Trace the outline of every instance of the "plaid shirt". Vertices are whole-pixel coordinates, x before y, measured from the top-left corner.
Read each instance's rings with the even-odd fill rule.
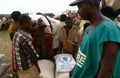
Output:
[[[32,65],[36,63],[34,62],[37,62],[37,57],[39,57],[39,56],[34,48],[32,43],[32,39],[31,34],[23,30],[19,30],[15,33],[13,41],[14,51],[14,62],[16,70],[26,70],[32,66]]]

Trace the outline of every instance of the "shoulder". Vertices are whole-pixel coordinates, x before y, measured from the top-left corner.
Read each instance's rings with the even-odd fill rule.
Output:
[[[117,25],[114,21],[110,20],[104,20],[102,24],[106,26],[106,27],[109,26],[117,26]]]
[[[110,20],[105,20],[107,21],[102,22],[97,29],[96,32],[93,33],[96,34],[96,38],[100,39],[99,40],[99,43],[101,43],[109,41],[116,42],[120,42],[120,34],[119,36],[120,31],[120,27],[118,27],[116,23],[114,21]]]
[[[106,20],[104,21],[100,24],[100,28],[104,30],[114,30],[119,29],[119,27],[114,21],[110,20]]]

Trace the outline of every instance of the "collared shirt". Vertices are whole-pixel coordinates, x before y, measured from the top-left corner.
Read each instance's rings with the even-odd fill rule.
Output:
[[[63,52],[66,52],[64,53],[69,52],[74,52],[73,49],[74,42],[76,42],[77,32],[78,34],[78,28],[75,26],[74,26],[69,30],[68,37],[67,35],[65,27],[61,27],[59,35],[59,42],[60,40],[63,44]]]
[[[15,68],[18,70],[27,70],[29,68],[34,64],[35,64],[36,60],[37,62],[37,57],[39,56],[34,48],[32,43],[32,39],[31,34],[23,30],[19,30],[15,33],[13,41],[14,51],[14,60]]]

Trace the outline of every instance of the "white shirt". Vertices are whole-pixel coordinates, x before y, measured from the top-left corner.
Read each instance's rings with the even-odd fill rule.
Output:
[[[59,34],[60,28],[64,26],[66,24],[63,22],[59,22],[61,23],[56,23],[58,24],[54,23],[53,28],[53,49],[60,47],[59,46],[59,41],[58,37],[59,39]]]

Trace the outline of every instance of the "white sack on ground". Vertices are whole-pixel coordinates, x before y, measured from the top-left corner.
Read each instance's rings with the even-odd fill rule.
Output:
[[[54,69],[55,71],[54,67],[54,63],[52,61],[48,60],[39,60],[38,63],[38,65],[41,71],[40,76],[40,78],[54,78]]]

